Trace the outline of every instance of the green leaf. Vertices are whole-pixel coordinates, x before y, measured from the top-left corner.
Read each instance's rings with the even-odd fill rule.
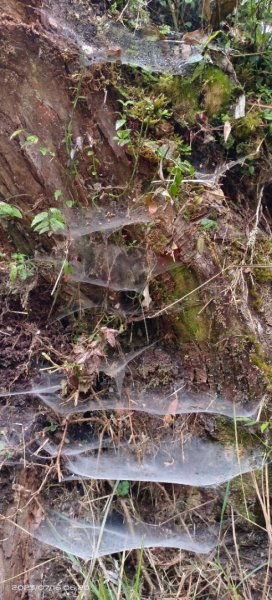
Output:
[[[128,495],[130,486],[129,481],[125,480],[124,481],[120,481],[120,482],[117,487],[117,492],[119,496],[123,497]]]
[[[55,156],[55,153],[50,150],[49,148],[45,147],[41,147],[40,146],[39,151],[43,156],[49,155],[53,157]]]
[[[47,219],[48,219],[48,212],[46,211],[44,211],[35,216],[32,221],[31,226],[31,227],[35,227],[38,224]]]
[[[61,213],[60,209],[59,209],[55,207],[51,207],[48,212],[49,214],[50,212],[50,217],[52,214],[52,217],[57,218],[61,218]]]
[[[26,269],[24,268],[25,269],[21,269],[19,273],[19,277],[21,281],[25,281],[28,277],[28,273]]]
[[[245,426],[249,427],[252,427],[256,425],[258,423],[254,420],[249,418],[245,418],[245,422],[244,420]]]
[[[22,133],[26,130],[22,129],[18,129],[16,130],[11,134],[9,139],[11,140],[13,139],[21,133]]]
[[[72,274],[73,272],[73,268],[71,264],[66,260],[65,259],[63,270],[65,274],[66,276],[67,274],[67,276]]]
[[[31,224],[35,231],[40,234],[51,231],[55,232],[66,227],[64,219],[61,212],[58,208],[52,207],[48,211],[44,211],[35,216]]]
[[[122,118],[118,120],[117,121],[115,125],[115,128],[117,132],[126,122],[126,119],[124,118]]]
[[[74,203],[74,201],[72,200],[67,200],[66,202],[66,206],[70,208],[73,207]]]
[[[177,172],[176,173],[172,183],[169,187],[169,192],[172,197],[176,197],[178,194],[179,190],[182,180],[182,176],[181,172],[179,168],[175,168]]]
[[[262,113],[263,118],[267,120],[268,121],[272,121],[272,111],[266,110]]]
[[[60,229],[64,229],[65,227],[65,223],[63,221],[55,219],[52,219],[50,222],[50,227],[53,232],[56,232]]]
[[[205,66],[204,62],[201,62],[195,69],[193,74],[191,78],[191,82],[193,82],[201,76],[204,70]]]
[[[24,263],[26,258],[27,258],[27,255],[26,255],[22,253],[14,253],[11,255],[11,259],[12,258],[16,261],[20,263]]]
[[[62,196],[62,190],[58,189],[56,189],[54,193],[54,197],[56,201]]]
[[[211,42],[222,33],[224,33],[220,30],[216,30],[218,31],[213,32],[209,37],[205,44],[205,50]]]
[[[41,224],[39,225],[34,229],[37,233],[42,234],[47,232],[50,231],[50,228],[48,224]]]
[[[29,135],[26,137],[26,141],[25,144],[28,145],[32,145],[32,144],[36,145],[38,143],[39,139],[36,135]]]
[[[54,423],[50,423],[52,424],[48,427],[48,429],[50,432],[55,432],[58,428],[58,424]]]
[[[261,434],[262,433],[264,433],[268,428],[270,424],[270,423],[271,422],[267,421],[263,423],[262,423],[260,427]]]
[[[39,233],[46,231],[49,231],[50,227],[48,219],[47,219],[45,220],[44,220],[39,223],[34,227],[34,231],[38,232]]]
[[[16,218],[22,218],[22,213],[17,208],[12,205],[9,204],[2,201],[0,201],[0,217],[3,216],[8,216]]]

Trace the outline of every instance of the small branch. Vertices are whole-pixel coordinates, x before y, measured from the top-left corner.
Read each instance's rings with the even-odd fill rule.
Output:
[[[174,5],[172,0],[167,0],[167,2],[169,9],[171,13],[172,18],[175,30],[178,32],[179,30],[177,18]]]
[[[61,268],[54,286],[51,292],[51,296],[53,296],[56,290],[61,277],[66,263],[67,262],[68,252],[68,248],[66,248],[65,258],[64,259]]]
[[[62,471],[61,473],[60,460],[61,454],[65,440],[68,426],[68,422],[66,421],[64,430],[61,442],[59,448],[56,460],[56,464],[58,476],[58,481],[61,482],[63,478]]]
[[[258,230],[258,229],[260,218],[262,203],[264,188],[262,185],[258,195],[258,202],[255,215],[255,223],[249,235],[247,246],[251,248],[251,263],[253,262],[254,252]]]

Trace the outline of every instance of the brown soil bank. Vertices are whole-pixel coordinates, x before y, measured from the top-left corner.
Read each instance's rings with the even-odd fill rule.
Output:
[[[0,0],[0,234],[1,319],[0,326],[0,384],[1,528],[0,561],[1,598],[8,600],[79,598],[131,598],[270,599],[270,550],[271,540],[269,458],[271,450],[270,399],[272,377],[271,316],[271,162],[263,118],[253,107],[245,117],[231,120],[232,147],[226,147],[226,129],[220,115],[229,113],[241,91],[234,69],[216,58],[200,76],[192,77],[192,59],[199,53],[198,42],[187,40],[180,51],[181,36],[176,38],[177,51],[162,36],[152,37],[152,11],[128,13],[143,25],[135,37],[106,3],[72,0],[57,2]],[[246,160],[249,153],[255,155],[254,174]],[[169,66],[178,57],[181,74]],[[141,67],[150,61],[152,73]],[[151,55],[142,57],[148,43]],[[169,75],[161,72],[165,60]]]

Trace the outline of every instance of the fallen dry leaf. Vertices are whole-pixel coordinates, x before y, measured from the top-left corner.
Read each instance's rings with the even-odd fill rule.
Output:
[[[149,285],[147,284],[143,292],[143,295],[144,299],[142,303],[142,305],[143,307],[148,309],[152,300],[152,299],[149,293]]]
[[[227,120],[224,124],[224,139],[225,143],[226,143],[228,139],[231,132],[232,127],[231,126],[230,122],[228,121]]]

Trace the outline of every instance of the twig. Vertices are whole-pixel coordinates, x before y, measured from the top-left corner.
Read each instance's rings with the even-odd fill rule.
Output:
[[[117,22],[121,20],[122,20],[123,15],[128,7],[130,3],[130,0],[128,0],[128,1],[124,7],[119,15],[118,19],[117,17]]]
[[[55,292],[61,277],[66,263],[67,262],[68,252],[68,246],[66,249],[65,256],[64,260],[63,260],[61,268],[54,286],[51,292],[51,296],[53,296]]]
[[[68,421],[66,421],[64,430],[61,442],[59,448],[56,460],[56,464],[58,476],[58,481],[61,482],[63,478],[62,471],[61,473],[60,460],[61,454],[65,440],[68,426]]]
[[[177,17],[175,10],[175,8],[172,0],[167,0],[167,2],[169,9],[171,13],[172,18],[174,27],[176,32],[180,31],[179,30],[178,24]]]
[[[255,243],[256,245],[256,240],[260,218],[264,188],[264,185],[262,185],[259,192],[258,197],[258,202],[255,215],[255,223],[249,235],[247,246],[251,248],[251,263],[253,262]]]

